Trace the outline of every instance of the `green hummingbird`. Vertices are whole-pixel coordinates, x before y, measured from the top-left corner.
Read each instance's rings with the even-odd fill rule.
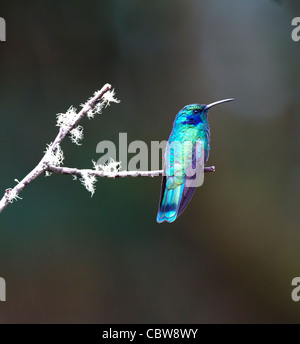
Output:
[[[235,99],[224,99],[207,105],[195,104],[187,105],[180,110],[176,116],[170,136],[165,150],[164,161],[164,173],[162,178],[160,198],[157,217],[157,222],[160,223],[165,221],[172,222],[184,211],[193,196],[199,180],[209,156],[210,142],[210,128],[207,117],[209,108],[222,103],[231,101]]]

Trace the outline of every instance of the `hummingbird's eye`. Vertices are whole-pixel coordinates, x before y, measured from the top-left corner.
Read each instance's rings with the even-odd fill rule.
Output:
[[[193,112],[195,114],[197,114],[201,111],[198,109],[194,109]]]

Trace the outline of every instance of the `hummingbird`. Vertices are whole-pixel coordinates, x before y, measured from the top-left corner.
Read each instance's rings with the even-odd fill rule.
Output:
[[[208,110],[214,106],[226,102],[235,100],[231,98],[217,101],[207,105],[195,104],[187,105],[180,110],[176,116],[173,124],[173,128],[166,147],[164,157],[164,171],[161,184],[161,190],[157,218],[158,224],[166,221],[171,223],[183,212],[189,203],[194,193],[202,171],[203,173],[204,165],[208,161],[210,145],[210,127],[208,121]]]

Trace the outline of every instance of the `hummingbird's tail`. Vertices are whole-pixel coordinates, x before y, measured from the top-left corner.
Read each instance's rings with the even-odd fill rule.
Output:
[[[166,188],[166,176],[163,176],[162,181],[161,190],[161,194],[158,212],[156,222],[160,223],[164,221],[173,222],[177,218],[183,192],[184,188],[184,183],[174,188]]]

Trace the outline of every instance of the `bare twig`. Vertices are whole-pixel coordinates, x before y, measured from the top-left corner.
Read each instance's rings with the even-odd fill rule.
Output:
[[[78,114],[75,114],[74,118],[68,124],[64,126],[60,126],[59,131],[53,143],[49,145],[48,149],[45,154],[35,168],[28,174],[14,187],[6,190],[3,197],[0,201],[0,213],[12,202],[20,197],[18,196],[23,189],[35,179],[46,171],[48,167],[48,163],[49,155],[53,154],[54,156],[58,152],[60,144],[68,133],[77,125],[82,118],[97,107],[97,105],[106,93],[111,90],[111,84],[105,84],[100,91],[96,92],[92,98],[86,103]]]
[[[100,177],[116,178],[129,177],[155,177],[163,175],[163,170],[143,171],[123,171],[111,172],[101,171],[90,169],[81,169],[65,167],[48,166],[47,170],[52,173],[70,175],[81,177],[86,174],[93,176]],[[204,172],[215,172],[215,166],[204,167]]]

